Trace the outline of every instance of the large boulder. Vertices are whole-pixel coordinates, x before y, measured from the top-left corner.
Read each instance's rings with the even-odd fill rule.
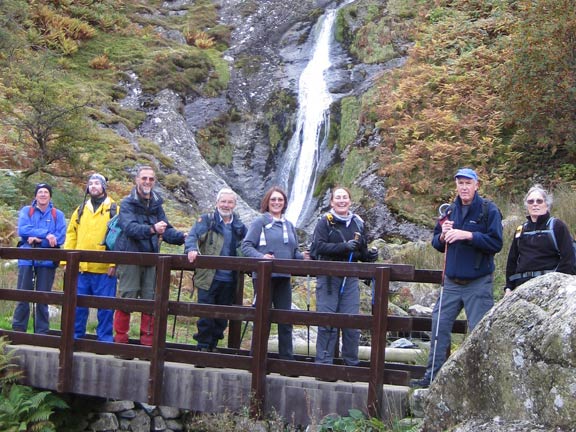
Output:
[[[576,277],[557,273],[550,273],[527,282],[501,301],[488,313],[453,356],[446,362],[429,390],[425,407],[426,415],[422,431],[432,432],[452,430],[461,432],[482,430],[514,432],[533,430],[561,431],[576,431]]]

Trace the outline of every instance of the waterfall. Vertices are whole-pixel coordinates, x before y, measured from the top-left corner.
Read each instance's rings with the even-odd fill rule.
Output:
[[[289,186],[289,203],[286,213],[286,218],[298,226],[306,214],[312,199],[316,178],[316,173],[319,157],[319,150],[326,140],[329,132],[329,108],[334,99],[328,90],[324,74],[331,67],[330,48],[337,9],[328,10],[325,14],[314,46],[312,56],[300,77],[299,82],[298,110],[296,130],[290,141],[285,157],[281,184]]]

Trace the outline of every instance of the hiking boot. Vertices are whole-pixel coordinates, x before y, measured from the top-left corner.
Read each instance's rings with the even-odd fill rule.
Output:
[[[316,377],[315,380],[325,382],[337,382],[338,380],[334,378],[328,378]]]
[[[411,388],[418,389],[418,388],[425,389],[429,387],[430,385],[430,381],[428,378],[424,377],[425,378],[417,379],[412,379],[409,384],[410,389]]]
[[[134,356],[125,354],[117,354],[119,355],[114,355],[114,358],[124,360],[134,360],[135,358]]]

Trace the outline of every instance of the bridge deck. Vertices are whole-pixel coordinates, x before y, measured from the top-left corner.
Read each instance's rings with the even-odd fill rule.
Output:
[[[164,381],[161,398],[162,405],[204,412],[241,411],[250,406],[251,374],[242,370],[211,368],[199,368],[181,363],[165,362]],[[290,378],[270,373],[266,378],[266,413],[277,413],[290,422],[306,425],[331,413],[347,416],[348,410],[354,408],[366,411],[368,383],[333,382],[317,381],[310,377]],[[77,352],[73,355],[72,392],[76,394],[147,402],[150,362],[143,360],[125,360],[106,355]],[[58,376],[52,372],[58,369],[59,349],[22,345],[13,345],[8,348],[16,351],[16,361],[25,371],[25,384],[44,389],[57,390]],[[406,413],[408,388],[402,386],[384,385],[384,406],[382,418],[401,417]]]

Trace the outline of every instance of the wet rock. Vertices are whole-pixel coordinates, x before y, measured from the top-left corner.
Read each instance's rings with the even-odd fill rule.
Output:
[[[119,423],[116,416],[112,413],[101,413],[97,415],[97,416],[95,421],[92,421],[89,427],[91,431],[99,432],[104,431],[117,430],[119,426]]]

